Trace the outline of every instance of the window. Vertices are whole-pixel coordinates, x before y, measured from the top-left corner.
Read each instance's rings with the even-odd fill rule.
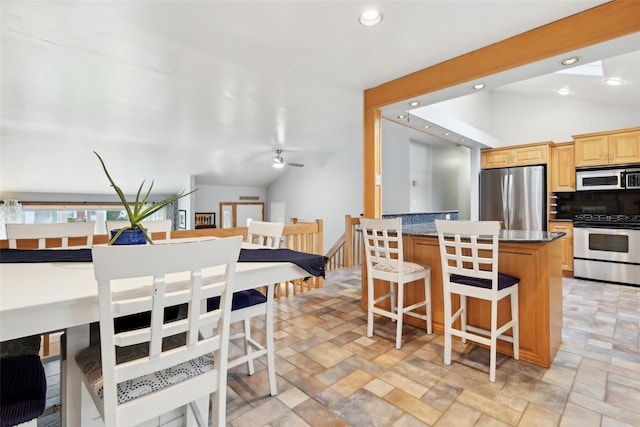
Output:
[[[106,229],[105,221],[117,220],[122,221],[128,220],[127,214],[120,204],[91,205],[79,204],[81,205],[65,204],[32,204],[24,202],[23,205],[23,222],[28,224],[47,223],[57,223],[87,221],[92,221],[96,223],[95,234],[107,234]],[[151,220],[162,220],[166,219],[166,209],[162,209],[146,219]]]

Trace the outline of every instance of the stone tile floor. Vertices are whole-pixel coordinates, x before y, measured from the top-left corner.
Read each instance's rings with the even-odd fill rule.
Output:
[[[563,343],[550,369],[546,369],[499,355],[496,383],[488,382],[488,350],[458,343],[451,367],[442,363],[443,340],[440,334],[427,335],[423,330],[410,326],[404,328],[402,350],[394,348],[395,325],[386,319],[377,319],[372,339],[366,337],[366,317],[360,308],[360,269],[354,268],[328,273],[324,288],[278,300],[276,304],[276,332],[278,396],[270,397],[264,364],[255,375],[248,377],[244,367],[235,367],[228,376],[227,424],[234,427],[249,426],[457,426],[601,426],[605,427],[640,426],[640,350],[639,346],[640,288],[566,278],[563,282],[564,312]],[[59,400],[59,388],[55,370],[57,363],[51,363],[51,403]],[[59,426],[59,415],[55,413],[40,418],[38,426]]]

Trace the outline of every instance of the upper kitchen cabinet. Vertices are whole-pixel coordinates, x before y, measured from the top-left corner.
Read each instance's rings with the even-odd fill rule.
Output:
[[[619,131],[597,133],[574,136],[575,142],[575,167],[590,166],[600,166],[624,164],[640,163],[640,128],[632,128]]]
[[[549,173],[551,182],[551,192],[559,192],[576,191],[575,179],[576,177],[575,171],[574,152],[574,143],[572,142],[555,145],[551,147],[551,165]]]
[[[546,142],[519,146],[512,148],[484,149],[481,153],[481,167],[484,169],[545,164],[548,162],[550,142]]]

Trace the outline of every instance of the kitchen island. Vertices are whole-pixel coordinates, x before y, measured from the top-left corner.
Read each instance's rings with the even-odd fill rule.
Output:
[[[565,233],[532,231],[506,231],[502,230],[499,239],[499,271],[520,278],[519,292],[520,344],[520,359],[545,367],[549,367],[561,343],[562,323],[562,247],[560,239]],[[433,331],[443,333],[443,297],[442,272],[439,245],[435,225],[430,224],[403,225],[403,247],[405,260],[431,266],[431,291]],[[468,323],[486,329],[490,327],[490,303],[468,297]],[[424,298],[424,288],[420,286],[406,288],[405,305],[409,305]],[[502,324],[510,315],[509,298],[499,302],[498,311],[498,324]],[[362,306],[365,311],[367,306],[366,277],[366,265],[363,265]],[[498,340],[498,352],[513,355],[511,344]],[[424,329],[424,322],[406,315],[405,322]],[[380,294],[387,285],[383,283],[376,283],[376,295]],[[454,311],[460,306],[456,296],[451,307]]]

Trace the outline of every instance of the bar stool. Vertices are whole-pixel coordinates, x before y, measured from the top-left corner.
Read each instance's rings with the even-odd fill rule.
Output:
[[[496,221],[459,221],[435,220],[438,235],[442,265],[444,308],[444,364],[451,365],[452,335],[460,337],[464,343],[468,339],[489,346],[490,350],[490,369],[489,378],[491,382],[495,382],[497,338],[513,343],[514,358],[519,360],[518,278],[498,272],[498,236],[501,225]],[[491,301],[491,329],[487,330],[467,324],[467,296]],[[511,306],[511,319],[499,328],[497,324],[498,301],[509,295]],[[460,307],[452,316],[451,295],[458,294],[460,298]],[[460,329],[453,328],[453,324],[458,318],[462,319]],[[512,329],[513,336],[503,335],[508,329]]]
[[[396,348],[401,349],[403,318],[405,314],[426,321],[427,333],[432,334],[430,270],[429,266],[403,261],[402,232],[401,218],[387,219],[373,219],[361,218],[360,222],[365,246],[368,282],[368,308],[367,337],[373,336],[373,315],[376,314],[388,317],[397,322],[396,329]],[[424,300],[404,308],[404,293],[406,286],[419,286],[419,280],[424,284]],[[389,281],[389,292],[374,298],[374,279]],[[387,298],[390,298],[390,308],[388,309],[376,305]],[[425,314],[420,314],[415,310],[421,307],[425,307]],[[397,283],[397,301],[395,289]]]

